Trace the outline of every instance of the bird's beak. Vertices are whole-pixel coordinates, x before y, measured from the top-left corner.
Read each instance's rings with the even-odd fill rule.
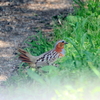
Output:
[[[68,42],[66,42],[63,44],[68,44]]]

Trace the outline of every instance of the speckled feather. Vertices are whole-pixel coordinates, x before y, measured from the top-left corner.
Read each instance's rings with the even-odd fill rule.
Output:
[[[28,63],[33,67],[40,67],[48,65],[50,65],[55,62],[58,58],[63,57],[65,55],[64,44],[65,44],[67,43],[63,40],[59,41],[58,41],[55,46],[53,50],[47,52],[42,54],[39,56],[33,56],[27,52],[22,49],[17,50],[21,53],[19,56],[20,59],[24,62]]]

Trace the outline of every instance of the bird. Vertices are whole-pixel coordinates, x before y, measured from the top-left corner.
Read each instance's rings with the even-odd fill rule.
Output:
[[[65,42],[65,40],[60,40],[58,41],[57,41],[53,49],[38,56],[34,56],[24,50],[20,48],[17,50],[20,52],[19,57],[20,60],[21,58],[22,62],[28,63],[30,66],[30,67],[37,68],[44,67],[42,66],[52,65],[57,59],[65,56],[65,52],[64,45],[69,43]]]

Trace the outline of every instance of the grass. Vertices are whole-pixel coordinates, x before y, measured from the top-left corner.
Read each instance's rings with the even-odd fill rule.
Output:
[[[62,39],[66,40],[69,44],[65,46],[66,52],[66,56],[61,59],[60,59],[55,63],[59,64],[59,67],[49,66],[45,66],[40,69],[48,72],[46,73],[38,73],[34,71],[36,70],[31,68],[24,70],[22,69],[28,65],[23,63],[21,63],[19,71],[19,75],[14,76],[10,77],[7,82],[3,83],[8,86],[9,85],[7,98],[9,98],[12,100],[22,100],[26,99],[31,100],[68,100],[98,100],[100,92],[100,16],[99,14],[100,10],[100,6],[99,8],[100,2],[97,0],[89,0],[83,3],[81,0],[75,0],[73,1],[79,5],[78,10],[76,7],[74,15],[68,15],[63,21],[59,16],[59,19],[63,23],[60,25],[55,24],[54,27],[54,36],[51,41],[50,39],[48,42],[48,39],[40,33],[36,36],[31,36],[24,42],[29,44],[29,47],[25,48],[30,53],[35,56],[47,51],[53,48],[53,44],[54,44],[56,40]],[[30,38],[34,38],[35,41],[28,41],[32,39]],[[6,92],[3,89],[4,93]],[[15,87],[16,85],[16,89],[15,91]],[[15,86],[12,85],[14,84]]]

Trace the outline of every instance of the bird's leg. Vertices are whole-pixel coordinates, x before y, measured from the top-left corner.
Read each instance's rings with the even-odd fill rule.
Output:
[[[59,64],[57,64],[53,63],[52,66],[57,67],[59,67]]]
[[[42,66],[37,66],[36,68],[36,72],[39,73],[43,73],[43,71],[41,69]]]

